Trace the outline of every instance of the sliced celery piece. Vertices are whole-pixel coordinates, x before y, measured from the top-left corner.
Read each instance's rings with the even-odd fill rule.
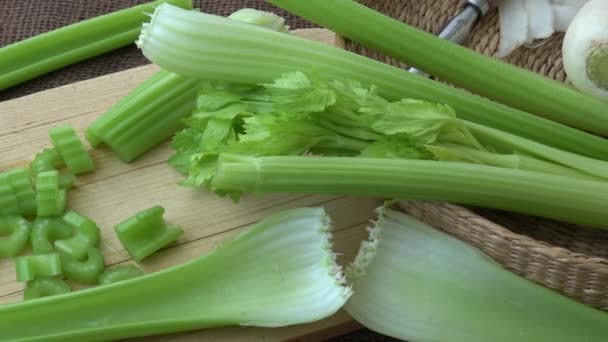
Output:
[[[37,214],[39,216],[50,216],[62,214],[65,207],[66,195],[64,190],[59,188],[59,173],[56,169],[51,171],[45,171],[38,174],[36,186],[36,192]]]
[[[31,225],[25,218],[18,216],[4,216],[0,218],[0,258],[5,257],[13,257],[19,254],[25,247],[30,237],[31,229]]]
[[[145,13],[151,13],[156,6],[164,2],[190,9],[192,8],[192,0],[157,0],[86,20],[35,36],[0,48],[0,90],[4,89],[54,70],[132,43],[138,36],[141,24],[148,19]]]
[[[307,156],[249,157],[230,155],[222,155],[219,160],[216,173],[210,187],[221,194],[246,192],[261,193],[271,192],[368,196],[389,198],[434,200],[506,210],[550,218],[608,230],[606,204],[608,200],[608,183],[528,171],[465,163],[419,160],[348,157],[317,157]]]
[[[356,320],[368,328],[384,334],[408,341],[465,341],[469,342],[554,341],[603,341],[608,335],[608,313],[597,310],[568,298],[508,271],[476,249],[401,212],[385,209],[370,232],[370,238],[362,244],[361,249],[347,272],[348,279],[352,281],[354,293],[345,306],[346,311]]]
[[[15,215],[20,213],[18,199],[10,185],[9,180],[8,173],[4,172],[0,174],[0,215]]]
[[[27,282],[40,277],[60,275],[62,273],[60,256],[56,253],[47,253],[49,254],[31,255],[18,257],[15,259],[16,279],[20,282]]]
[[[311,0],[307,1],[289,0],[268,0],[272,3],[364,45],[376,51],[386,54],[448,82],[471,90],[481,95],[516,108],[532,113],[584,130],[608,136],[608,104],[598,99],[579,92],[561,83],[530,71],[484,55],[467,48],[440,38],[382,14],[352,0]]]
[[[65,253],[61,253],[61,267],[63,273],[67,279],[81,283],[88,284],[97,284],[99,275],[104,271],[104,258],[99,248],[95,247],[89,247],[86,251],[86,257],[82,260],[77,259]]]
[[[155,11],[153,20],[145,25],[137,43],[146,57],[165,69],[188,76],[225,82],[256,84],[268,83],[288,71],[300,71],[328,79],[351,79],[359,81],[368,86],[374,84],[381,89],[380,95],[391,101],[407,98],[418,99],[449,105],[454,108],[461,118],[509,132],[554,147],[598,159],[608,160],[608,140],[518,110],[408,72],[404,70],[317,42],[284,34],[263,28],[213,15],[183,10],[167,4],[161,4]]]
[[[351,294],[350,288],[345,285],[341,269],[335,262],[329,230],[330,220],[322,208],[302,208],[281,212],[261,221],[229,241],[224,242],[208,255],[199,257],[189,262],[158,272],[116,283],[38,300],[0,306],[0,328],[2,339],[52,342],[118,340],[123,338],[231,325],[248,325],[274,327],[317,321],[331,315],[341,308]]]
[[[69,125],[56,126],[49,131],[50,139],[69,170],[75,175],[94,171],[95,168],[92,160],[81,141],[77,135],[73,127]]]
[[[17,203],[22,216],[32,217],[36,215],[36,197],[34,189],[28,173],[25,168],[16,168],[7,172],[8,181],[17,199]]]
[[[57,277],[40,277],[28,282],[24,294],[24,300],[28,300],[45,297],[52,296],[60,294],[69,293],[71,290],[69,286],[61,279]]]

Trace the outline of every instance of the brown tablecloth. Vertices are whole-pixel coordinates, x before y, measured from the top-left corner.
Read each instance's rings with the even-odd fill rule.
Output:
[[[109,0],[97,1],[75,0],[0,0],[0,46],[4,46],[16,41],[72,23],[137,4],[147,2],[143,0]],[[135,46],[131,45],[67,67],[29,81],[0,92],[0,101],[7,100],[51,88],[150,63],[142,55]],[[316,26],[309,22],[281,10],[261,0],[195,0],[195,6],[208,13],[227,15],[238,9],[246,7],[261,9],[274,12],[284,17],[292,28],[308,28]],[[397,341],[366,330],[362,330],[331,340],[335,342],[354,341]]]

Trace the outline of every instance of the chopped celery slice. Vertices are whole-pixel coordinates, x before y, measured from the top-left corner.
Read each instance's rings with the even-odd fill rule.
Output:
[[[105,270],[99,277],[98,282],[101,285],[107,285],[118,282],[142,276],[144,275],[144,272],[138,267],[134,265],[121,265],[119,266],[113,267]]]
[[[38,216],[50,216],[62,214],[65,207],[66,197],[65,189],[59,189],[59,173],[56,169],[51,171],[45,171],[38,174],[36,185],[36,194],[37,212]]]
[[[606,206],[608,202],[608,183],[528,171],[465,163],[419,160],[372,158],[292,156],[254,157],[222,155],[210,187],[221,194],[246,192],[261,193],[277,192],[284,193],[351,195],[404,199],[419,199],[441,201],[499,209],[534,215],[599,228],[608,229]]]
[[[31,240],[32,250],[34,254],[44,254],[53,252],[53,245],[57,240],[68,239],[73,233],[73,227],[68,224],[58,217],[37,217],[32,226]]]
[[[155,6],[161,3],[166,2],[182,7],[192,9],[192,0],[157,0],[86,20],[35,36],[0,48],[0,90],[4,89],[54,70],[132,43],[137,37],[140,31],[140,26],[147,18],[146,13],[152,12]]]
[[[118,224],[114,228],[118,238],[128,252],[135,260],[140,261],[173,242],[184,233],[180,227],[166,223],[163,218],[164,208],[159,206],[155,206],[138,213]]]
[[[234,238],[221,244],[209,254],[169,269],[121,282],[47,298],[39,301],[28,301],[0,306],[0,330],[5,340],[30,339],[48,342],[67,341],[117,340],[130,337],[232,325],[276,327],[311,322],[325,318],[339,310],[351,294],[350,288],[344,284],[344,278],[331,249],[330,220],[322,208],[303,208],[284,211],[262,220]]]
[[[39,277],[39,278],[32,280],[27,283],[26,288],[24,294],[24,300],[28,300],[45,297],[52,296],[60,294],[69,293],[71,290],[69,286],[61,279],[57,277]]]
[[[18,257],[15,259],[16,277],[17,281],[22,282],[27,282],[43,276],[54,276],[62,273],[61,265],[62,266],[61,260],[59,254],[55,253],[48,253],[50,254],[45,254],[25,256]]]
[[[72,126],[68,125],[64,125],[62,126],[54,127],[49,131],[50,139],[69,170],[76,175],[93,171],[95,168],[93,162]]]
[[[101,241],[100,230],[96,223],[89,218],[74,211],[68,211],[63,217],[63,222],[70,226],[74,232],[71,236],[55,241],[54,246],[63,255],[67,255],[72,258],[79,260],[85,257],[89,248],[94,247],[98,247]]]
[[[474,248],[450,236],[395,210],[385,209],[370,232],[370,238],[362,244],[353,264],[348,268],[347,276],[353,283],[354,293],[345,306],[346,311],[356,320],[368,328],[384,334],[408,341],[459,341],[478,342],[495,341],[499,342],[524,341],[603,341],[608,334],[608,314],[568,298],[508,271]]]
[[[4,216],[0,218],[0,258],[5,257],[13,257],[19,254],[25,247],[30,237],[31,229],[30,223],[22,217],[18,216]]]
[[[448,82],[471,90],[483,96],[522,110],[532,113],[584,130],[608,136],[608,105],[600,100],[584,94],[570,87],[533,72],[476,52],[470,49],[437,37],[366,7],[351,0],[311,0],[307,1],[289,0],[268,0],[272,3],[364,45],[371,49],[393,57]]]
[[[34,189],[28,173],[25,168],[16,168],[7,172],[8,181],[17,199],[17,203],[22,216],[32,217],[36,215],[36,197]]]
[[[0,174],[0,215],[19,215],[20,211],[18,199],[10,184],[8,174],[4,172]]]
[[[63,273],[68,279],[78,282],[88,284],[97,284],[99,275],[104,271],[104,258],[99,248],[95,247],[89,247],[86,251],[86,256],[82,261],[74,258],[67,254],[61,254],[61,265]]]
[[[408,72],[404,70],[317,42],[284,34],[256,26],[217,16],[185,10],[163,3],[156,10],[152,21],[144,26],[137,43],[146,57],[167,70],[189,76],[214,81],[254,84],[268,83],[285,72],[298,71],[314,74],[323,79],[354,79],[366,86],[376,84],[381,91],[380,95],[391,101],[407,98],[445,104],[454,108],[461,118],[505,131],[554,147],[598,159],[608,160],[608,140],[518,110],[468,93],[464,91]]]

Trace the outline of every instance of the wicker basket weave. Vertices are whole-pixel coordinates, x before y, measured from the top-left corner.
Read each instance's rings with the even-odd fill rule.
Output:
[[[523,215],[474,208],[468,209],[454,205],[416,201],[400,202],[401,208],[410,214],[456,237],[479,248],[499,263],[518,274],[587,304],[608,311],[608,231],[594,230]],[[459,11],[465,1],[441,0],[359,0],[362,4],[424,30],[437,34],[443,24]],[[543,74],[560,81],[565,81],[561,55],[561,44],[564,34],[556,34],[536,48],[522,47],[503,59],[510,63]],[[475,30],[465,43],[467,47],[490,56],[496,52],[499,40],[498,17],[496,10],[491,10],[476,26]],[[337,44],[343,48],[396,66],[405,67],[405,65],[351,41],[338,37]]]

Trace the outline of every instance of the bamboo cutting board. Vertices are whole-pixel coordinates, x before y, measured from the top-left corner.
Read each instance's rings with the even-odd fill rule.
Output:
[[[75,188],[69,192],[69,207],[94,219],[102,230],[102,248],[107,266],[132,262],[114,234],[113,225],[141,210],[154,205],[165,206],[167,220],[183,227],[185,234],[174,244],[139,264],[148,274],[192,259],[209,251],[220,242],[267,216],[287,208],[310,206],[324,206],[334,220],[335,246],[342,263],[351,260],[360,242],[366,235],[365,228],[373,215],[373,209],[381,204],[379,200],[338,196],[299,196],[287,195],[245,196],[238,204],[204,191],[176,186],[181,176],[165,163],[172,152],[166,143],[130,164],[121,163],[108,149],[96,149],[91,152],[98,169],[95,173],[79,177]],[[9,101],[0,103],[0,170],[24,165],[40,150],[51,145],[47,133],[50,128],[67,123],[72,124],[81,137],[85,128],[111,106],[158,69],[153,64],[57,88]],[[135,339],[130,341],[282,341],[287,340],[318,341],[361,328],[346,313],[339,312],[331,317],[319,322],[282,328],[233,327]],[[14,260],[0,260],[0,304],[22,300],[23,284],[15,282]],[[329,44],[334,44],[335,34],[323,29],[296,30],[297,35]]]

